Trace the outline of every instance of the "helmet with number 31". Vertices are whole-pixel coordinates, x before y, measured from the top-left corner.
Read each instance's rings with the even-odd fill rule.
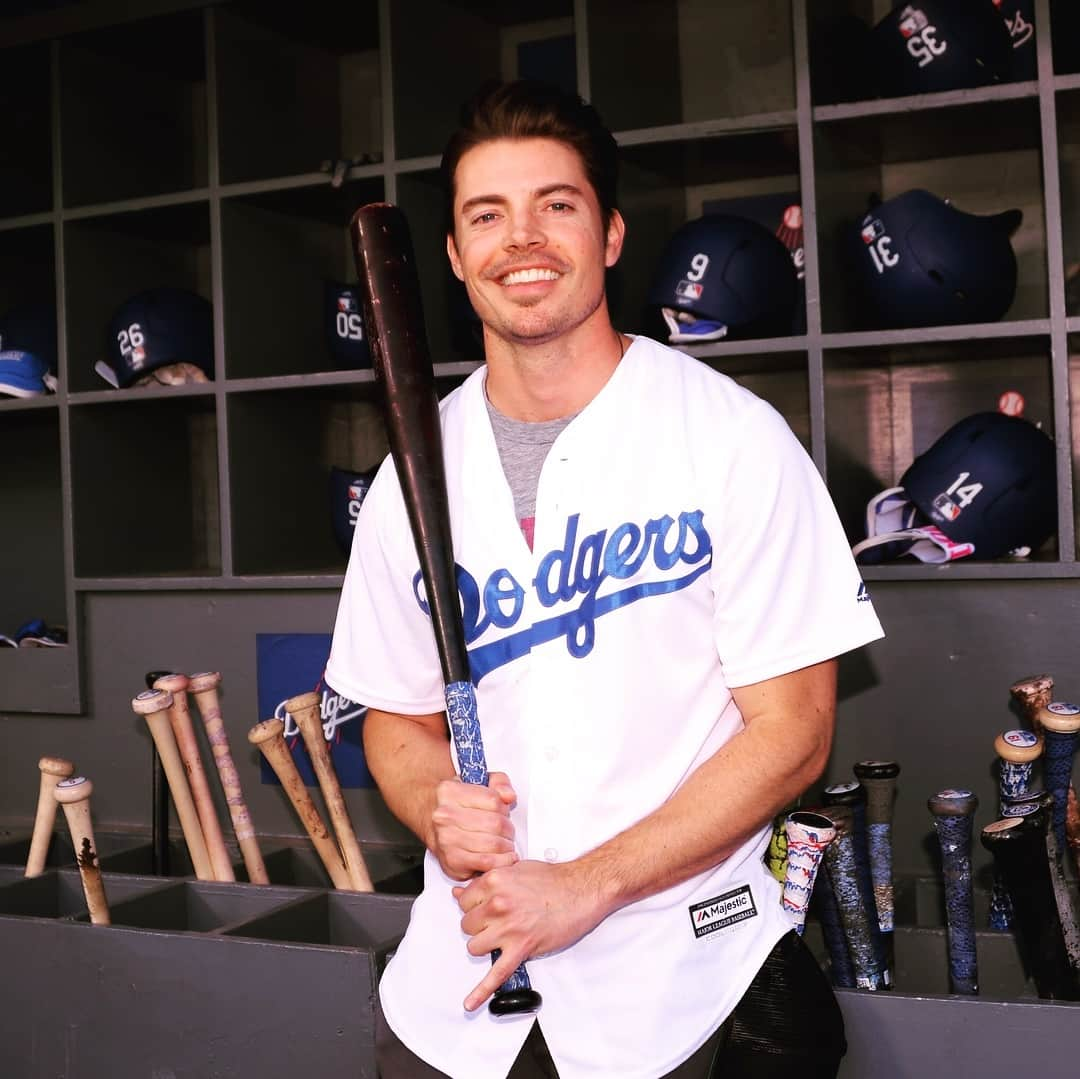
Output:
[[[686,223],[671,237],[657,265],[647,302],[659,308],[668,326],[670,342],[683,343],[790,334],[798,295],[798,278],[789,250],[768,228],[751,219],[728,214],[710,214]]]
[[[864,321],[873,328],[898,328],[996,321],[1008,311],[1016,294],[1017,264],[1010,238],[1022,219],[1021,210],[1012,210],[993,215],[977,215],[965,212],[926,190],[913,189],[872,207],[859,221],[848,228],[846,240],[847,251],[864,306]]]

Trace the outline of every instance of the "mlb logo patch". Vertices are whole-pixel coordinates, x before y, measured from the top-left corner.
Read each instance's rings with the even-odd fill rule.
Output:
[[[878,219],[872,219],[868,224],[864,224],[861,234],[865,244],[869,245],[885,233],[885,228],[883,223]]]
[[[943,493],[933,500],[933,506],[944,519],[948,521],[955,521],[960,515],[962,510],[948,495]]]
[[[347,293],[343,293],[338,295],[337,304],[338,311],[345,313],[354,313],[357,309],[357,304],[353,296]]]
[[[693,282],[683,279],[678,284],[676,288],[676,296],[679,302],[688,303],[696,301],[700,299],[703,293],[704,289],[703,285],[697,282]]]
[[[928,24],[928,20],[925,14],[921,10],[908,6],[902,13],[898,28],[903,38],[910,38],[924,29]]]

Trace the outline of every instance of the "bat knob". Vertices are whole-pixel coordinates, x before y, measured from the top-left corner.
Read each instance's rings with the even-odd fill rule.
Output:
[[[496,1016],[504,1016],[537,1012],[540,1008],[542,1003],[542,997],[536,990],[529,988],[520,988],[496,992],[488,1005],[490,1013]]]

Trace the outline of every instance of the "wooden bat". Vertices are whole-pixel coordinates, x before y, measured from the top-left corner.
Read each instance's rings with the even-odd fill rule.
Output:
[[[880,916],[877,908],[870,859],[867,829],[867,792],[858,781],[848,781],[825,787],[822,794],[822,804],[826,811],[835,806],[845,806],[851,809],[852,817],[850,841],[854,858],[855,878],[859,901],[869,920],[869,931],[876,959],[876,968],[882,973],[885,988],[891,987],[892,977],[890,957],[885,936],[880,929]]]
[[[54,788],[54,799],[63,807],[72,839],[91,923],[98,925],[109,925],[111,921],[92,828],[89,800],[93,789],[91,781],[84,777],[78,776],[61,780]]]
[[[853,771],[866,793],[866,834],[870,874],[879,924],[889,969],[893,968],[894,898],[891,834],[896,781],[901,768],[896,761],[863,760],[853,764]]]
[[[284,706],[296,723],[301,733],[316,775],[352,888],[357,891],[373,891],[373,887],[332,761],[322,726],[321,707],[322,693],[313,691],[287,699]]]
[[[39,761],[40,778],[39,795],[32,837],[24,873],[25,877],[34,877],[44,872],[49,846],[54,828],[58,803],[55,797],[55,788],[60,781],[73,775],[75,768],[73,763],[62,758],[42,757]]]
[[[1044,746],[1043,738],[1037,733],[1023,729],[1011,729],[998,734],[993,745],[998,758],[999,796],[999,816],[1004,817],[1006,804],[1010,801],[1024,796],[1029,792],[1035,763],[1042,754]],[[995,866],[989,908],[989,926],[994,929],[1003,930],[1010,928],[1012,916],[1011,900],[1003,878]]]
[[[832,821],[836,829],[835,837],[825,850],[823,857],[826,873],[833,890],[853,970],[855,987],[875,991],[888,989],[883,961],[876,947],[873,932],[877,927],[876,914],[866,906],[860,887],[853,832],[854,814],[850,804],[833,804],[824,808],[825,815]]]
[[[197,880],[213,880],[213,870],[201,825],[188,783],[186,774],[169,718],[169,710],[172,705],[172,694],[167,691],[151,689],[142,692],[132,699],[132,710],[145,718],[161,761]]]
[[[798,933],[802,936],[808,906],[824,851],[836,836],[836,828],[831,819],[821,814],[808,811],[795,811],[788,815],[785,822],[786,848],[787,854],[782,896],[782,905],[789,914]]]
[[[1045,825],[1032,816],[999,819],[985,826],[981,833],[981,842],[991,853],[1008,885],[1015,915],[1015,926],[1039,995],[1043,999],[1080,1000],[1080,984],[1065,949],[1060,919],[1051,881],[1044,836]]]
[[[487,771],[456,582],[438,403],[422,312],[419,281],[407,222],[399,209],[383,202],[362,206],[352,217],[350,229],[362,296],[365,324],[376,377],[383,391],[385,424],[416,547],[444,682],[447,716],[462,781],[486,785]],[[542,1003],[522,963],[494,995],[488,1007],[495,1016],[537,1011]]]
[[[187,697],[188,679],[184,674],[174,673],[156,679],[153,688],[169,691],[173,699],[168,714],[180,756],[186,770],[192,796],[210,859],[214,880],[231,882],[236,880],[231,858],[225,844],[223,833],[207,778],[189,711]]]
[[[297,769],[291,753],[283,738],[284,722],[275,717],[255,725],[248,733],[249,742],[257,746],[269,762],[306,830],[335,888],[373,891],[370,879],[366,883],[366,887],[356,885],[338,846],[330,835]],[[290,705],[299,699],[294,698],[286,703],[286,708],[297,718]],[[321,721],[316,720],[318,737],[322,738]],[[320,781],[320,789],[324,789],[317,769],[323,765],[316,765],[316,774]],[[314,694],[321,701],[322,695]]]
[[[1067,847],[1066,820],[1071,777],[1080,731],[1080,706],[1064,702],[1054,701],[1046,705],[1037,715],[1045,742],[1043,761],[1043,773],[1045,786],[1054,798],[1052,824],[1059,858],[1063,856]]]
[[[1050,674],[1041,674],[1019,680],[1010,687],[1010,694],[1019,705],[1021,711],[1036,733],[1041,733],[1041,713],[1051,704],[1054,682]],[[1073,855],[1075,865],[1080,869],[1080,807],[1073,782],[1069,779],[1065,801],[1065,838]]]
[[[971,858],[972,818],[979,801],[971,790],[946,789],[930,797],[927,804],[933,818],[941,849],[945,892],[947,944],[951,990],[955,994],[977,995],[978,989],[976,942],[974,923],[974,897]]]
[[[194,697],[205,728],[214,759],[216,769],[224,791],[233,826],[250,882],[254,884],[269,884],[269,879],[244,797],[238,774],[232,757],[220,707],[218,688],[222,679],[220,672],[202,672],[188,676],[188,690]]]
[[[1039,791],[1014,799],[1004,801],[1001,808],[1001,818],[1031,816],[1041,824],[1044,834],[1047,860],[1053,892],[1061,925],[1063,941],[1071,966],[1080,972],[1080,925],[1069,882],[1066,878],[1062,859],[1059,854],[1051,824],[1054,801],[1053,795],[1045,791]]]

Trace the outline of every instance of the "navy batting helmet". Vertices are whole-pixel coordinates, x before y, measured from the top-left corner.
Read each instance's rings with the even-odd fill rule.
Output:
[[[869,501],[866,521],[867,537],[852,548],[859,563],[875,563],[910,554],[925,562],[945,562],[971,555],[989,559],[1012,553],[1026,553],[1041,546],[1056,529],[1055,447],[1051,439],[1029,421],[999,412],[983,412],[972,415],[951,427],[904,471],[898,487],[886,489]]]
[[[360,368],[371,367],[371,360],[362,317],[361,300],[358,286],[326,281],[324,291],[324,324],[328,344],[335,359],[345,368]]]
[[[661,309],[672,342],[698,342],[730,337],[770,336],[790,333],[798,292],[797,274],[787,248],[768,228],[751,219],[727,214],[711,214],[686,223],[671,237],[661,257],[647,300]]]
[[[869,321],[878,327],[909,327],[999,320],[1011,305],[1016,291],[1017,263],[1009,238],[1023,217],[1019,209],[986,216],[967,213],[925,190],[913,189],[872,207],[848,232],[847,245],[856,280],[867,304]]]
[[[209,302],[197,294],[179,288],[161,287],[142,292],[128,300],[117,309],[109,322],[106,360],[98,362],[94,369],[109,383],[122,389],[130,386],[152,372],[169,365],[190,364],[208,378],[214,377],[212,309]]]
[[[330,476],[330,497],[332,521],[335,537],[343,554],[348,555],[351,548],[357,516],[377,472],[377,468],[366,471],[345,470],[331,465]]]
[[[1013,64],[1010,31],[994,0],[917,0],[899,4],[874,27],[872,32],[873,54],[880,93],[884,96],[899,96],[987,85],[1009,78]]]

